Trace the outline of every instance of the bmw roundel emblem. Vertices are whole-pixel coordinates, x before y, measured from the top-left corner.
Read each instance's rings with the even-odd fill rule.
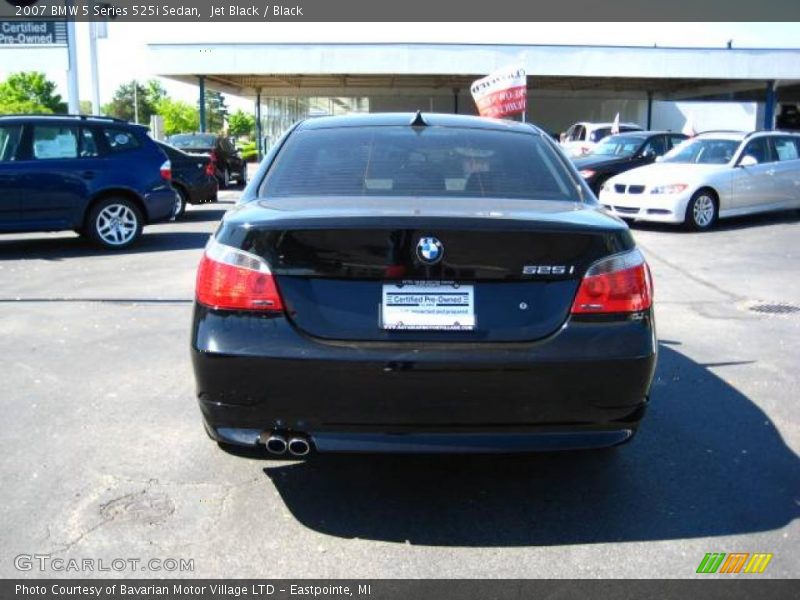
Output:
[[[444,252],[444,248],[440,240],[434,237],[422,237],[419,241],[416,248],[416,254],[420,261],[429,265],[433,265],[439,262],[443,258]]]

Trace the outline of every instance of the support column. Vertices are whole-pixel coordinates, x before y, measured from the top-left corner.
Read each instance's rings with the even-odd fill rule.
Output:
[[[652,109],[653,95],[652,91],[647,91],[647,107],[646,126],[646,130],[652,130]]]
[[[765,95],[765,107],[763,128],[766,130],[770,130],[774,129],[775,107],[776,102],[775,81],[770,79],[767,83]]]
[[[97,50],[97,40],[100,35],[100,24],[92,20],[89,24],[90,58],[92,88],[92,115],[101,115],[100,103],[98,65]]]
[[[453,110],[454,114],[458,114],[459,112],[459,89],[457,88],[453,88]]]
[[[202,75],[198,76],[199,92],[199,129],[202,134],[206,131],[206,109],[205,86],[205,76]]]
[[[72,114],[76,114],[80,113],[77,51],[76,46],[77,42],[76,37],[76,29],[74,20],[67,20],[67,44],[69,67],[67,74],[68,113]],[[73,2],[70,0],[67,4],[68,8],[72,6]]]
[[[255,118],[256,125],[257,149],[257,156],[259,164],[263,158],[263,137],[261,115],[261,88],[257,88],[256,91]]]

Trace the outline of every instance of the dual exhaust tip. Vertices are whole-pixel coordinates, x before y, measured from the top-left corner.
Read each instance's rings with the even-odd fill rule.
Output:
[[[268,452],[274,455],[282,455],[288,453],[294,456],[301,457],[308,455],[311,451],[311,447],[310,443],[306,437],[298,435],[293,435],[287,439],[287,437],[278,433],[272,433],[266,440],[265,445]]]

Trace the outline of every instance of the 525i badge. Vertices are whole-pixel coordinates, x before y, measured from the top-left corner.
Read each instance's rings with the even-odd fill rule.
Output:
[[[574,266],[558,265],[525,265],[522,269],[522,275],[570,275],[574,273]]]

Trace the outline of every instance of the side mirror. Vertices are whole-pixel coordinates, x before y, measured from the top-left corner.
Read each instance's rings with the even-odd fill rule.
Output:
[[[656,156],[656,154],[654,150],[650,149],[643,151],[641,155],[641,158],[648,160],[655,160]]]
[[[742,157],[739,162],[738,166],[743,167],[750,167],[759,164],[759,162],[753,155],[747,154]]]

